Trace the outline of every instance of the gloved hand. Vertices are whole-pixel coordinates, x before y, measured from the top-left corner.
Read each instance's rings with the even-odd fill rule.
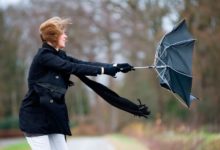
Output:
[[[123,63],[119,64],[114,64],[114,66],[116,66],[119,70],[120,71],[124,73],[126,73],[132,70],[134,70],[134,67],[127,63]]]
[[[136,99],[139,101],[138,110],[138,114],[136,115],[141,116],[147,118],[149,117],[147,116],[149,116],[151,112],[149,111],[147,106],[146,105],[141,103],[140,99]]]
[[[113,77],[115,77],[116,73],[119,71],[117,67],[111,66],[113,67],[104,67],[104,72],[102,73],[109,75]]]

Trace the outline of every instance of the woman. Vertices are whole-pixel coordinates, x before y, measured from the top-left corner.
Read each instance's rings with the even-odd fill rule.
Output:
[[[43,45],[38,51],[33,59],[29,72],[28,81],[28,91],[20,107],[19,120],[20,127],[24,134],[32,150],[68,150],[64,135],[72,135],[69,126],[69,121],[64,97],[67,89],[72,83],[69,79],[70,75],[82,75],[95,76],[103,74],[114,76],[120,71],[125,73],[133,69],[133,67],[126,63],[117,65],[93,62],[85,62],[66,55],[66,53],[61,49],[65,48],[67,37],[66,33],[65,33],[67,25],[71,23],[69,19],[63,19],[58,17],[54,17],[47,20],[41,24],[39,30]]]

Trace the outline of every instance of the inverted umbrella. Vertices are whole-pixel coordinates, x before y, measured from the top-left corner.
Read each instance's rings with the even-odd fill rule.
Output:
[[[193,99],[197,98],[191,95],[192,77],[192,56],[195,40],[192,36],[187,29],[187,26],[185,20],[182,20],[177,26],[173,28],[173,30],[165,35],[161,40],[157,48],[154,61],[154,64],[151,66],[138,67],[134,67],[135,69],[144,68],[154,68],[157,73],[159,77],[159,81],[161,86],[174,94],[178,99],[181,102],[189,107]]]

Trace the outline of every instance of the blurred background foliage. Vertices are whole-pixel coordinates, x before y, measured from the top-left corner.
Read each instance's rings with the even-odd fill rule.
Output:
[[[80,124],[89,124],[95,126],[98,133],[104,133],[118,130],[124,126],[134,121],[153,122],[161,121],[168,126],[177,123],[183,123],[193,127],[210,126],[209,130],[215,131],[219,131],[220,119],[218,115],[220,111],[218,107],[220,100],[220,70],[218,66],[220,63],[220,47],[219,43],[220,37],[220,4],[213,0],[172,0],[168,1],[162,0],[69,0],[62,1],[58,0],[24,0],[12,5],[5,6],[3,1],[0,5],[0,44],[0,125],[1,130],[8,128],[17,128],[18,118],[19,106],[27,90],[27,79],[28,69],[32,59],[37,50],[41,45],[38,28],[43,21],[54,16],[67,17],[72,19],[72,23],[69,28],[67,33],[69,37],[67,47],[65,48],[68,54],[79,59],[90,61],[96,61],[110,63],[118,63],[127,62],[136,66],[151,65],[153,62],[155,51],[157,44],[164,34],[173,28],[172,27],[182,19],[186,19],[189,29],[195,38],[197,39],[193,58],[193,93],[200,98],[200,101],[195,102],[190,109],[185,108],[182,104],[177,101],[175,97],[160,87],[156,73],[151,70],[138,70],[124,74],[119,73],[116,79],[107,76],[92,78],[103,83],[121,95],[137,103],[137,98],[140,98],[151,110],[152,114],[148,120],[137,118],[113,107],[108,104],[81,83],[76,77],[72,76],[71,79],[75,82],[75,86],[71,87],[67,93],[66,100],[69,110],[71,125],[76,126]]]

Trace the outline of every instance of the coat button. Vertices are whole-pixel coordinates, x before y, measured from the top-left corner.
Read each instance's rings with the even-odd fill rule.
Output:
[[[50,103],[53,103],[54,102],[52,98],[50,101]]]
[[[59,79],[59,76],[55,76],[56,79]]]

